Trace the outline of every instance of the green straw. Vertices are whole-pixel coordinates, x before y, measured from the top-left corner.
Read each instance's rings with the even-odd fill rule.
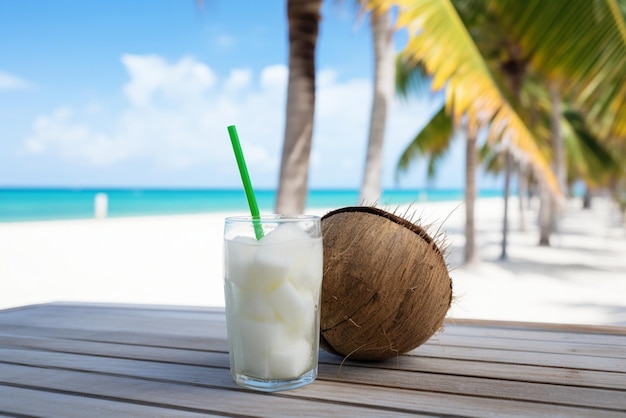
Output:
[[[238,136],[236,126],[232,125],[227,127],[229,134],[233,149],[243,184],[248,203],[252,216],[256,239],[259,240],[264,236],[263,230],[261,224],[258,220],[261,218],[253,189],[248,172],[240,142]]]

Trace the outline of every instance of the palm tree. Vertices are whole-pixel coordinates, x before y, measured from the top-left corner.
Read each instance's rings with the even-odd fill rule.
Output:
[[[565,192],[566,173],[563,138],[561,126],[562,110],[562,104],[560,96],[555,85],[551,84],[549,89],[551,108],[550,123],[551,135],[552,167],[555,173],[560,188]],[[544,246],[549,246],[551,233],[556,229],[557,221],[557,214],[560,210],[558,203],[543,185],[540,192],[541,202],[539,219],[540,221],[540,232],[539,245]]]
[[[374,79],[374,92],[370,120],[368,139],[367,152],[362,182],[360,190],[359,202],[369,204],[376,202],[380,198],[381,192],[382,158],[386,121],[389,107],[393,98],[394,82],[394,52],[392,40],[393,31],[389,12],[376,10],[370,13],[375,62]]]
[[[443,104],[422,130],[413,139],[401,155],[396,168],[396,180],[401,173],[405,172],[416,158],[421,155],[428,156],[427,175],[430,180],[435,176],[438,166],[447,153],[452,140],[462,129],[454,124]],[[478,132],[471,126],[466,126],[464,130],[466,135],[465,160],[466,171],[465,182],[465,233],[464,262],[469,265],[477,263],[478,257],[475,241],[475,234],[474,209],[477,191],[476,180],[476,169],[478,165],[478,156],[476,148]],[[410,63],[399,54],[396,64],[396,89],[399,95],[405,97],[412,91],[422,95],[426,94],[424,86],[431,82],[427,78],[425,69],[422,62]]]
[[[558,117],[559,129],[562,133],[563,145],[563,158],[567,162],[562,166],[567,170],[564,174],[565,183],[563,187],[569,195],[576,182],[582,181],[587,185],[587,189],[591,188],[608,187],[610,179],[620,175],[618,162],[610,149],[591,133],[580,114],[571,110],[566,110]],[[537,85],[524,88],[523,93],[526,97],[525,102],[534,104],[532,109],[538,122],[533,127],[534,132],[540,130],[540,124],[544,125],[544,136],[551,133],[547,129],[551,118],[555,116],[548,96],[549,92],[536,90]],[[487,172],[498,174],[503,173],[505,166],[505,154],[492,147],[483,146],[480,151],[481,159]],[[540,237],[549,240],[551,231],[544,228],[554,222],[552,211],[540,212],[540,217],[547,217],[544,224],[540,224]],[[522,198],[525,192],[525,187],[519,186],[520,217],[522,222],[524,209]],[[523,168],[518,165],[520,183],[528,180]],[[520,229],[524,231],[524,225],[520,223]]]
[[[536,177],[549,186],[553,193],[562,193],[559,183],[539,148],[532,132],[517,112],[519,97],[515,92],[526,72],[531,70],[554,85],[566,97],[583,110],[590,120],[603,121],[602,126],[608,126],[606,133],[623,138],[626,134],[626,106],[620,106],[626,95],[626,79],[622,76],[626,71],[626,33],[623,16],[614,0],[601,0],[592,3],[586,0],[564,1],[469,0],[452,2],[448,0],[372,0],[374,7],[390,7],[398,4],[398,26],[408,28],[409,38],[403,54],[413,63],[423,65],[427,73],[432,76],[434,89],[446,88],[446,108],[457,126],[464,116],[468,127],[476,130],[490,125],[488,143],[501,142],[518,159],[525,159],[530,163]],[[508,35],[503,40],[504,48],[493,50],[506,58],[498,63],[507,77],[508,90],[489,68],[489,57],[480,51],[475,41],[476,37],[488,38],[488,33],[478,31],[473,39],[468,29],[477,30],[484,21],[500,23]],[[472,11],[471,15],[462,20],[457,10]]]
[[[474,232],[474,203],[476,198],[475,169],[477,164],[476,135],[484,127],[491,123],[488,140],[494,142],[501,140],[529,155],[538,177],[542,177],[557,191],[555,178],[536,145],[531,133],[509,103],[504,98],[498,81],[494,78],[465,25],[452,5],[449,1],[435,2],[424,1],[411,3],[411,7],[401,7],[398,13],[398,25],[409,28],[409,40],[403,54],[407,62],[416,66],[423,65],[425,71],[433,77],[432,88],[437,90],[445,86],[446,96],[446,108],[455,126],[460,127],[463,118],[468,143],[466,157],[466,238],[465,259],[468,264],[476,260]],[[444,21],[448,23],[446,26],[438,24]]]
[[[287,97],[285,130],[279,181],[275,209],[276,213],[289,214],[298,214],[304,212],[306,201],[308,182],[308,174],[313,128],[315,101],[315,53],[320,17],[320,11],[322,0],[287,0],[287,13],[289,25],[289,73]]]

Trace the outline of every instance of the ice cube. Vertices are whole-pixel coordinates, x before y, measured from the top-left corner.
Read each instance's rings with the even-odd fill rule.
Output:
[[[246,287],[250,278],[250,274],[258,246],[258,242],[254,237],[238,236],[231,240],[225,240],[225,278],[231,281],[241,287]]]
[[[317,322],[316,321],[319,314],[319,296],[316,298],[310,293],[303,294],[299,292],[302,298],[303,309],[298,314],[298,316],[294,315],[290,318],[289,322],[285,323],[286,327],[286,331],[289,336],[293,338],[303,338],[312,341],[315,333],[319,331],[319,326],[316,326]]]
[[[252,319],[265,320],[275,320],[276,317],[267,293],[257,290],[243,289],[239,289],[236,296],[237,302],[237,308],[240,314]]]
[[[280,225],[276,228],[265,235],[260,241],[263,245],[267,245],[292,241],[301,240],[307,240],[311,237],[304,231],[297,226],[289,223],[285,223]]]
[[[271,353],[283,350],[299,340],[292,337],[287,334],[286,325],[282,323],[274,321],[263,321],[245,318],[246,317],[239,317],[235,325],[236,329],[235,336],[232,342],[235,347],[235,352],[241,356],[237,366],[242,373],[259,378],[273,378],[269,366],[269,361]]]
[[[236,367],[244,374],[259,378],[269,378],[269,371],[268,358],[270,349],[268,333],[270,330],[265,322],[240,317],[236,325],[236,336],[232,344],[236,347],[236,353],[240,355],[239,361]]]
[[[305,315],[307,310],[313,310],[312,300],[299,292],[288,280],[282,284],[269,295],[268,299],[274,310],[278,318],[287,324],[292,324],[296,322],[300,322]]]
[[[300,243],[310,240],[309,236],[303,231],[296,226],[291,224],[283,224],[265,235],[259,242],[259,248],[255,256],[254,264],[255,288],[261,288],[271,291],[287,280],[289,272],[297,261],[301,252],[301,247]]]
[[[260,244],[254,258],[253,266],[250,272],[253,277],[249,283],[250,287],[256,289],[261,289],[270,292],[282,283],[286,281],[294,259],[288,253],[289,247],[283,244],[276,244],[270,245]]]
[[[238,356],[236,363],[237,371],[250,376],[264,379],[297,377],[307,371],[311,364],[312,358],[312,338],[292,337],[287,333],[285,324],[277,322],[261,321],[239,317],[236,324],[236,329],[231,342],[234,354]]]
[[[300,376],[311,368],[312,358],[312,348],[310,343],[303,339],[298,339],[285,346],[278,348],[270,353],[268,364],[270,375],[274,378],[295,378]]]
[[[319,295],[308,294],[306,297],[306,303],[309,307],[303,311],[303,314],[296,324],[295,322],[291,331],[294,334],[305,338],[308,340],[313,340],[314,334],[319,332],[319,326],[317,321],[319,314]]]
[[[289,273],[289,279],[294,286],[300,291],[305,292],[318,292],[321,284],[323,273],[323,257],[322,240],[321,239],[312,239],[305,242],[306,246],[303,245],[297,255],[297,259]]]

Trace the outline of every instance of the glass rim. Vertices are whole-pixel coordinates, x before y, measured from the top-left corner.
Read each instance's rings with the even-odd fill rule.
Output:
[[[225,218],[225,222],[238,223],[263,222],[286,222],[309,221],[321,220],[321,217],[317,215],[304,214],[296,215],[270,214],[262,214],[258,217],[254,217],[250,215],[243,215],[229,216]]]

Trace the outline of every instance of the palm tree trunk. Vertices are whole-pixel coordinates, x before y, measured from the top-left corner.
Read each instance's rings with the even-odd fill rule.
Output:
[[[510,148],[509,150],[508,145],[505,153],[505,163],[504,198],[504,210],[502,234],[502,242],[500,260],[506,260],[508,257],[507,251],[508,241],[508,209],[510,190],[510,186],[512,166],[512,158]]]
[[[562,114],[562,101],[558,90],[555,85],[551,84],[550,87],[550,93],[552,108],[551,124],[553,153],[553,168],[556,175],[559,186],[562,192],[565,194],[567,178],[567,168],[566,164],[564,139],[561,126]]]
[[[551,116],[552,152],[553,153],[551,166],[554,172],[561,191],[565,192],[566,174],[565,157],[563,139],[561,128],[562,109],[561,100],[557,89],[552,83],[549,87],[552,107]],[[550,236],[556,228],[558,218],[557,213],[559,209],[555,196],[550,193],[542,187],[540,214],[540,236],[539,245],[546,246],[550,246]]]
[[[475,218],[474,213],[476,198],[476,172],[478,161],[478,153],[476,148],[477,136],[477,132],[476,127],[468,126],[466,142],[466,170],[465,177],[466,181],[465,188],[465,206],[466,210],[465,229],[465,239],[466,237],[464,260],[466,265],[472,265],[477,263],[478,257],[476,248],[475,225]]]
[[[553,157],[553,169],[557,179],[560,190],[565,196],[567,185],[567,171],[565,153],[565,147],[563,134],[561,126],[562,114],[562,103],[560,95],[556,85],[550,83],[550,94],[552,107],[551,124],[552,137]],[[559,223],[559,214],[562,210],[556,197],[552,198],[552,232],[556,231]]]
[[[518,188],[518,198],[519,220],[519,229],[522,233],[527,231],[526,218],[526,208],[525,199],[527,199],[528,193],[528,168],[525,162],[520,162],[519,165]]]
[[[540,191],[539,225],[540,234],[539,245],[542,246],[549,246],[552,228],[551,202],[552,196],[548,188],[548,186],[543,183],[539,185]]]
[[[315,102],[315,53],[320,17],[320,11],[322,0],[287,0],[287,11],[289,26],[289,74],[287,98],[285,131],[278,189],[275,209],[277,213],[288,214],[296,214],[303,213],[305,209],[308,184],[308,172],[312,138]]]
[[[380,198],[381,190],[382,158],[385,128],[388,110],[393,96],[395,71],[394,52],[392,41],[393,32],[390,17],[388,12],[381,13],[371,12],[371,21],[375,60],[375,70],[374,93],[371,113],[366,161],[365,160],[363,179],[360,191],[359,203],[373,204]]]
[[[583,209],[588,210],[586,209],[591,209],[592,194],[591,189],[587,183],[585,187],[583,199]]]
[[[527,62],[522,53],[522,48],[517,45],[512,44],[507,47],[508,57],[507,61],[502,62],[501,69],[505,75],[515,101],[519,101],[522,87],[527,67]],[[509,228],[508,221],[510,186],[513,162],[512,163],[511,144],[507,143],[505,151],[504,210],[502,234],[502,240],[500,260],[506,260],[508,256],[507,252],[508,240],[508,232]]]

